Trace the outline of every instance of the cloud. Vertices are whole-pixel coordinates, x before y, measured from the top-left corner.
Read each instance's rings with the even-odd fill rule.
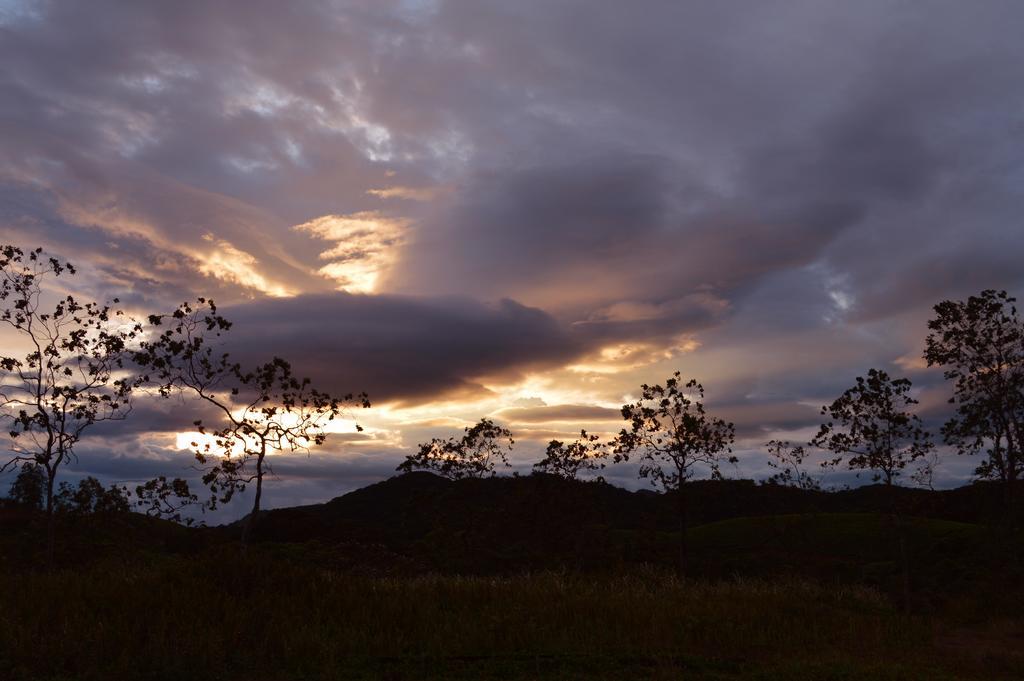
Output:
[[[469,397],[488,393],[480,381],[486,377],[518,375],[525,371],[559,364],[581,352],[582,345],[555,320],[543,312],[506,299],[490,305],[465,298],[429,298],[381,295],[367,296],[339,293],[301,296],[279,300],[265,300],[222,310],[225,316],[234,322],[229,348],[232,355],[248,363],[268,361],[275,354],[291,360],[299,373],[312,377],[320,388],[339,393],[367,391],[376,402],[431,400],[454,394]]]
[[[378,280],[394,262],[396,249],[403,241],[403,233],[408,227],[408,220],[389,218],[376,211],[365,211],[350,215],[327,215],[294,227],[295,231],[309,233],[319,239],[333,242],[334,246],[320,254],[320,259],[331,261],[318,270],[324,276],[335,280],[338,290],[354,293],[371,293],[375,291]]]
[[[782,401],[746,400],[747,401],[709,405],[708,410],[711,415],[735,424],[737,438],[741,440],[754,440],[754,447],[774,437],[778,431],[798,431],[816,427],[821,424],[820,406],[786,400]]]
[[[206,234],[202,238],[212,246],[200,259],[198,268],[200,273],[239,284],[245,288],[255,289],[265,294],[275,297],[288,297],[294,293],[284,286],[271,283],[255,269],[259,261],[250,254],[240,250],[225,240],[216,239],[212,234]]]
[[[607,3],[598,13],[585,0],[467,0],[285,3],[253,0],[201,4],[96,0],[89,3],[26,3],[0,15],[0,237],[24,245],[41,244],[81,265],[77,285],[93,298],[121,297],[135,312],[156,312],[198,295],[213,296],[236,321],[237,353],[254,362],[278,352],[333,389],[421,405],[437,396],[489,397],[488,409],[499,410],[543,383],[550,405],[616,404],[643,382],[660,381],[677,368],[702,379],[719,405],[736,405],[743,428],[797,428],[804,404],[827,400],[870,366],[904,368],[929,392],[936,378],[915,365],[931,304],[991,287],[1021,293],[1024,275],[1014,256],[1023,251],[1019,84],[1024,74],[1020,4],[937,2],[922,6],[891,0],[850,3],[676,2]],[[164,428],[155,414],[138,422]]]
[[[494,417],[513,423],[591,422],[598,421],[621,421],[621,414],[619,410],[593,405],[553,405],[534,407],[518,407],[503,409],[495,413]]]
[[[390,187],[368,189],[365,193],[384,199],[399,199],[411,201],[429,201],[439,196],[440,192],[439,188],[424,187],[388,186]]]

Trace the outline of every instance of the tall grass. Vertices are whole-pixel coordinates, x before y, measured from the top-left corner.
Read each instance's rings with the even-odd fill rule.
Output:
[[[0,677],[16,679],[173,679],[492,678],[612,678],[688,674],[687,678],[856,678],[941,678],[943,671],[932,655],[930,626],[900,614],[873,590],[796,581],[681,582],[670,574],[651,570],[597,577],[556,572],[497,578],[438,576],[395,578],[356,577],[259,555],[244,561],[228,551],[199,558],[159,558],[147,564],[102,563],[86,571],[22,575],[0,591]]]

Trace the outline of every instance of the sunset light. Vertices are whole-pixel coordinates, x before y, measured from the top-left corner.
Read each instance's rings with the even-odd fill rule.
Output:
[[[1002,0],[629,0],[130,0],[0,0],[0,575],[12,588],[0,591],[0,681],[470,679],[625,681],[635,679],[1024,679],[1024,142],[1024,3]]]

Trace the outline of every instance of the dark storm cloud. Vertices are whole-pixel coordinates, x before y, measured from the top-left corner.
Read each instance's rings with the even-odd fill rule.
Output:
[[[505,299],[491,306],[465,298],[428,298],[331,294],[262,301],[223,310],[234,325],[227,346],[233,356],[248,364],[267,361],[275,354],[290,360],[298,373],[311,377],[321,389],[341,393],[366,391],[374,401],[422,401],[453,394],[465,396],[486,392],[477,379],[485,377],[509,377],[528,369],[561,364],[581,352],[582,345],[544,312]]]

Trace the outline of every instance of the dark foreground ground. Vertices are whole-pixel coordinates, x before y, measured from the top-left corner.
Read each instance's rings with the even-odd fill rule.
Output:
[[[192,530],[135,515],[63,519],[58,570],[39,570],[38,517],[9,510],[0,514],[0,680],[210,679],[268,681],[300,679],[1024,679],[1024,590],[1021,583],[1020,534],[973,519],[976,507],[925,496],[917,499],[937,517],[909,515],[902,520],[909,554],[911,599],[906,602],[890,516],[871,508],[871,490],[856,498],[786,497],[725,486],[705,489],[708,499],[690,532],[693,559],[686,580],[672,570],[677,536],[659,497],[585,486],[569,489],[545,480],[458,485],[415,476],[364,490],[323,505],[275,512],[260,518],[257,543],[243,553],[232,527]]]
[[[1019,618],[974,611],[904,614],[874,588],[788,579],[731,579],[684,582],[659,570],[600,576],[552,573],[499,577],[424,576],[395,578],[351,576],[259,555],[243,560],[230,550],[197,558],[167,558],[146,565],[98,564],[87,571],[25,576],[4,588],[0,618],[0,663],[4,679],[254,679],[439,679],[1024,679],[1023,632]]]

